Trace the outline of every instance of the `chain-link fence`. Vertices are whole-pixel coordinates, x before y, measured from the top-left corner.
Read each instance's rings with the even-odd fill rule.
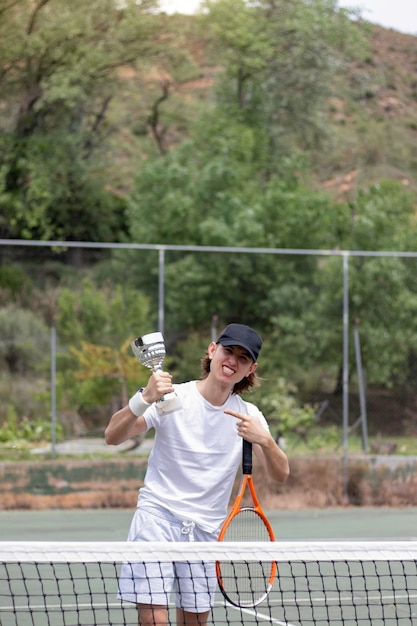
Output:
[[[343,440],[340,446],[347,458],[348,438],[352,432],[359,433],[365,451],[384,453],[400,452],[388,438],[400,436],[411,437],[417,433],[417,253],[405,252],[238,248],[78,242],[59,242],[0,240],[0,247],[20,249],[25,246],[73,250],[74,254],[83,249],[91,254],[100,249],[138,251],[158,258],[155,290],[158,302],[158,330],[164,332],[170,321],[165,302],[170,286],[165,279],[166,253],[223,255],[228,258],[237,254],[249,257],[274,255],[277,276],[288,271],[288,258],[319,257],[313,285],[305,299],[297,302],[303,290],[293,291],[289,282],[274,294],[281,307],[276,314],[277,333],[267,350],[279,350],[279,364],[284,375],[290,376],[301,390],[304,400],[317,406],[317,419],[327,424],[343,425]],[[56,418],[55,375],[56,341],[55,328],[51,323],[50,351],[51,355],[52,419]],[[216,337],[218,320],[210,315],[207,320],[207,338]]]

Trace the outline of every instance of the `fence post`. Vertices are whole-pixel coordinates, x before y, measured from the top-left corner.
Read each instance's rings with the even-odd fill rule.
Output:
[[[165,258],[164,249],[160,247],[159,252],[159,278],[158,291],[159,295],[158,314],[158,329],[163,336],[164,332],[164,268]]]
[[[349,292],[348,281],[349,261],[348,263],[349,256],[348,252],[344,252],[343,255],[343,486],[345,499],[348,497],[347,489],[348,485],[348,439],[349,417],[349,328]]]
[[[360,341],[358,327],[355,323],[354,331],[354,335],[356,358],[359,394],[360,408],[360,420],[362,428],[362,448],[364,452],[368,452],[368,438],[367,421],[366,398],[364,376],[362,365]]]
[[[51,453],[53,459],[56,455],[56,335],[55,322],[53,319],[51,327]]]

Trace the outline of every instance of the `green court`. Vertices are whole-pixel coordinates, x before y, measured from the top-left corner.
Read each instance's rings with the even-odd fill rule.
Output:
[[[270,624],[286,626],[330,625],[393,626],[397,624],[405,626],[417,623],[417,559],[416,555],[412,560],[376,563],[372,560],[363,562],[348,559],[337,561],[310,562],[303,559],[293,562],[282,560],[278,563],[278,574],[269,597],[255,609],[226,606],[220,593],[216,594],[216,603],[209,625]],[[136,609],[129,604],[121,605],[117,598],[117,578],[121,563],[46,563],[24,564],[24,582],[11,584],[12,593],[4,591],[5,586],[1,579],[18,572],[19,565],[0,566],[0,626],[61,626],[77,626],[117,624],[137,624]],[[417,509],[350,508],[333,510],[272,511],[268,513],[278,540],[303,542],[352,540],[356,542],[378,540],[377,545],[386,540],[411,540],[417,536]],[[2,511],[0,515],[0,541],[33,541],[120,542],[125,540],[132,515],[132,510],[92,510]],[[170,611],[171,624],[175,624],[175,611]]]
[[[360,508],[343,509],[277,510],[267,512],[269,518],[276,534],[277,540],[320,539],[347,539],[360,538],[373,539],[384,538],[397,539],[417,537],[417,508],[413,507],[400,509],[384,508]],[[90,540],[103,541],[125,541],[134,510],[96,509],[98,510],[55,510],[33,511],[0,511],[0,540],[29,540],[86,541]]]

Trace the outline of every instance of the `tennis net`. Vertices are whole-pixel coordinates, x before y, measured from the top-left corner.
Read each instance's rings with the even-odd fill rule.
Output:
[[[249,603],[240,607],[227,603],[217,589],[208,621],[209,625],[266,624],[292,626],[417,625],[417,541],[328,541],[256,543],[155,543],[95,542],[0,542],[0,626],[29,626],[138,625],[138,617],[135,604],[117,598],[121,579],[129,581],[133,570],[137,565],[169,603],[168,624],[176,624],[175,609],[165,584],[167,574],[163,567],[174,564],[176,574],[193,581],[182,591],[188,603],[193,596],[200,609],[206,600],[200,578],[204,577],[217,584],[216,563],[226,563],[227,576],[244,582],[252,592],[257,593],[258,577],[262,589],[263,563],[269,573],[271,563],[277,563],[277,573],[270,592],[259,605],[252,607]],[[204,594],[200,605],[199,593]],[[240,586],[234,579],[230,584]]]

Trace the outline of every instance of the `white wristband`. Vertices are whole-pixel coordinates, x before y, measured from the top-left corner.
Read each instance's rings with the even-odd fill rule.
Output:
[[[139,390],[135,395],[131,397],[128,403],[130,409],[133,414],[138,417],[141,416],[150,405],[150,404],[145,401],[142,396],[142,390]]]

